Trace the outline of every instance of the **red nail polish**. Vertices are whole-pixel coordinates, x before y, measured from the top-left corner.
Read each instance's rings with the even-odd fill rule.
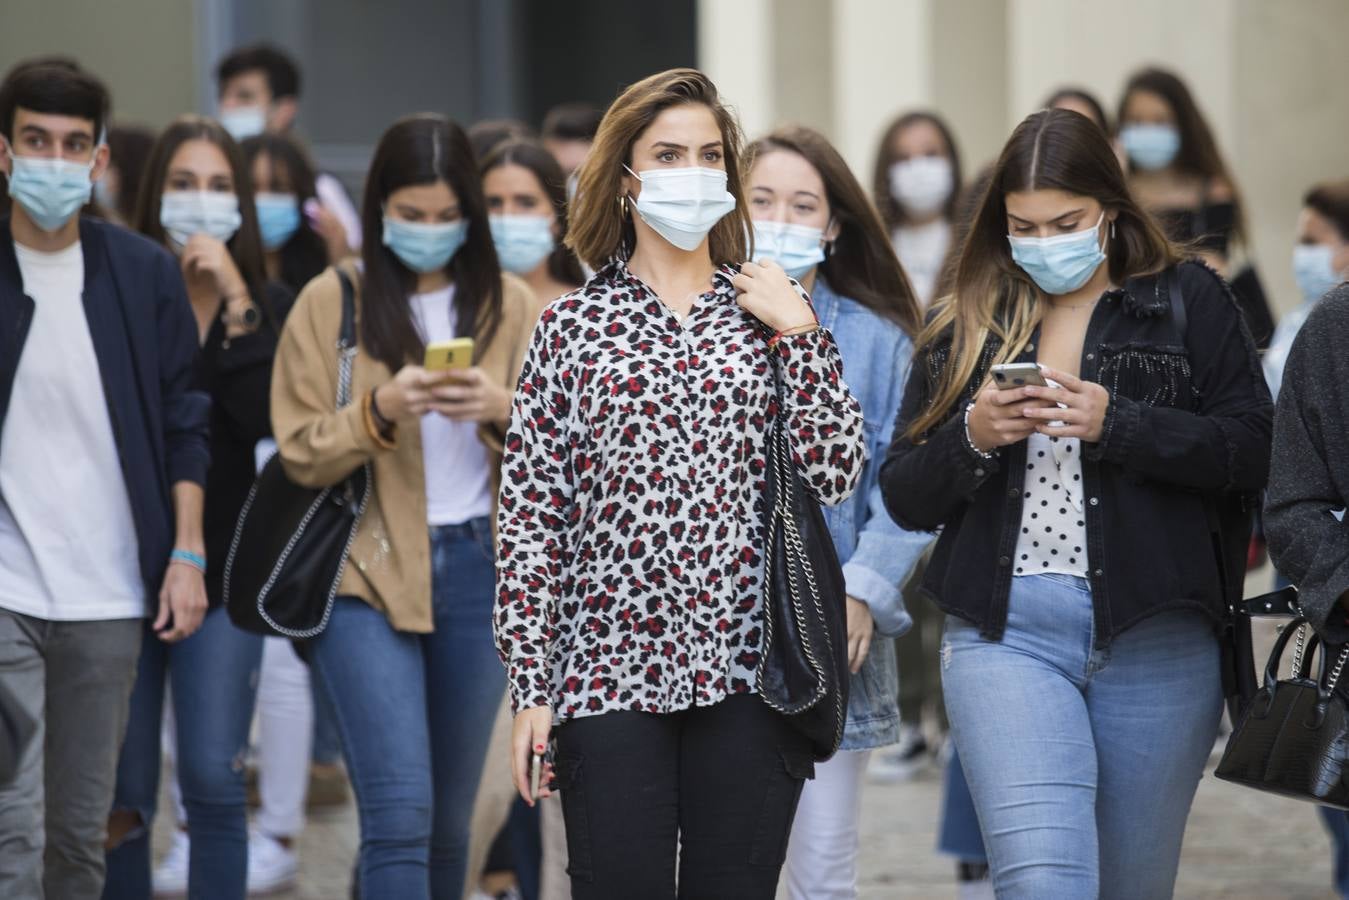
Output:
[[[536,751],[542,751],[545,749],[544,745],[540,744],[536,746]]]

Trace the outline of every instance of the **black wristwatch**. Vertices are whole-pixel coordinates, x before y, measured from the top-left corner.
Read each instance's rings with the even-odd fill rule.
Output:
[[[240,312],[236,314],[230,314],[227,302],[221,312],[222,320],[226,326],[242,327],[247,330],[255,330],[261,322],[261,314],[256,304],[250,303]]]

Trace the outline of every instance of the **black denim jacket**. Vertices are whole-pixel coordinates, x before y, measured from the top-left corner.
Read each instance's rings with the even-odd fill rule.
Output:
[[[1217,275],[1199,263],[1182,263],[1163,275],[1140,277],[1105,295],[1092,314],[1083,348],[1081,377],[1101,383],[1112,395],[1100,443],[1083,445],[1083,471],[1090,582],[1095,612],[1095,646],[1103,649],[1122,631],[1154,613],[1193,608],[1221,621],[1227,606],[1240,597],[1251,509],[1267,478],[1273,408],[1253,343],[1229,289]],[[1002,639],[1021,519],[1025,441],[1002,449],[994,459],[983,459],[966,443],[963,408],[984,381],[997,344],[987,347],[959,405],[918,444],[902,434],[925,406],[950,352],[949,340],[916,357],[880,480],[887,507],[901,527],[941,531],[921,590],[944,611],[974,623],[988,640]],[[1188,320],[1183,336],[1171,312],[1166,278],[1178,277]],[[1034,361],[1036,336],[1018,361]]]

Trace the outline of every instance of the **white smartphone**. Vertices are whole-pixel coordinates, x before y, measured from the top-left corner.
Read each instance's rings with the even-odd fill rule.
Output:
[[[1045,387],[1047,383],[1038,363],[1006,363],[993,366],[990,371],[993,379],[999,390],[1007,390],[1030,385]]]

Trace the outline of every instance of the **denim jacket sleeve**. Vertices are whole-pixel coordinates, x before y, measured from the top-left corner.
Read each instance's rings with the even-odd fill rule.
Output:
[[[847,593],[851,596],[867,604],[880,634],[887,637],[897,637],[908,631],[912,622],[903,600],[901,585],[933,537],[932,533],[906,530],[895,523],[886,509],[879,478],[868,478],[862,513],[866,517],[859,531],[856,549],[843,566]],[[878,431],[875,445],[870,448],[873,465],[878,466],[892,435],[912,361],[912,347],[907,337],[901,336],[895,343],[892,358],[885,361],[883,370],[875,371],[885,384],[884,427]]]
[[[197,329],[182,277],[172,257],[165,253],[157,255],[157,269],[155,273],[156,323],[159,352],[159,378],[163,407],[163,423],[168,483],[189,482],[204,486],[210,457],[208,439],[210,404],[209,396],[196,388],[194,367],[199,349]]]

